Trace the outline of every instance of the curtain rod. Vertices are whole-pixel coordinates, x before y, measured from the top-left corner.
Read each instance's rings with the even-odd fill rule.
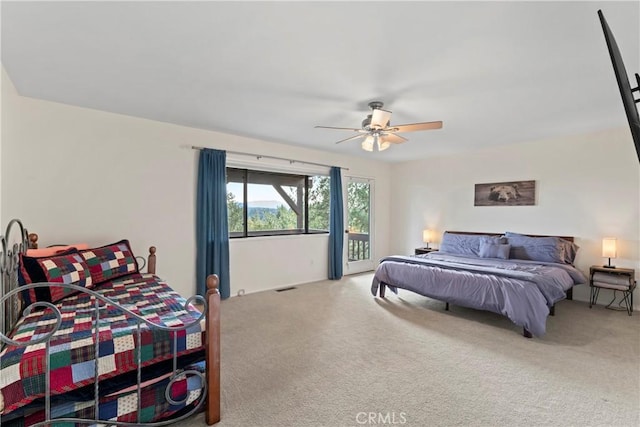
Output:
[[[223,150],[228,153],[233,154],[250,156],[255,157],[258,159],[263,158],[279,160],[287,161],[291,163],[291,164],[295,163],[299,163],[312,165],[326,167],[332,167],[332,165],[318,163],[291,159],[280,157],[243,152],[231,151]],[[197,150],[202,150],[208,147],[191,146],[192,149]],[[340,167],[340,169],[344,170],[348,170],[350,168]]]

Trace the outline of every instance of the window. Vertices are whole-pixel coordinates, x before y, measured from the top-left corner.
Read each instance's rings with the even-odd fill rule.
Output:
[[[230,238],[274,235],[327,233],[329,228],[329,177],[286,174],[231,168],[227,168],[227,201],[229,224],[229,234]]]

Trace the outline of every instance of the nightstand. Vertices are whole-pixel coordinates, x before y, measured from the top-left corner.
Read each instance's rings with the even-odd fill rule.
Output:
[[[621,291],[623,295],[622,299],[625,303],[628,315],[631,316],[633,311],[633,292],[636,286],[635,273],[635,269],[619,268],[608,268],[601,266],[592,266],[590,269],[590,308],[597,303],[600,289],[611,289],[615,291]]]
[[[426,254],[430,253],[431,252],[436,251],[439,249],[431,248],[427,248],[421,247],[423,248],[416,248],[415,251],[415,255]]]

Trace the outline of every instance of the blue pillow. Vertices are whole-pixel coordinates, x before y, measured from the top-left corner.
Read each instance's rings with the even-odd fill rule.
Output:
[[[486,235],[457,234],[453,233],[445,232],[441,243],[439,249],[440,252],[445,253],[473,257],[480,257],[480,243],[483,242],[496,244],[505,243],[504,238]]]
[[[561,263],[565,263],[565,245],[561,242],[567,242],[557,237],[532,237],[510,232],[505,233],[511,247],[510,254],[510,258],[515,259],[530,260],[542,262]]]
[[[508,244],[492,243],[485,241],[480,241],[479,256],[482,258],[490,258],[509,259],[510,247],[512,247]]]

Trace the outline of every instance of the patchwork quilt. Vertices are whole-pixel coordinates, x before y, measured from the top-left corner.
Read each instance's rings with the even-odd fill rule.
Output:
[[[0,354],[0,392],[4,401],[4,410],[0,412],[5,415],[45,395],[46,380],[45,375],[47,362],[50,367],[50,392],[53,397],[94,383],[96,364],[100,381],[137,370],[138,351],[142,368],[172,358],[174,345],[179,356],[203,350],[203,327],[198,320],[200,313],[192,305],[185,309],[185,300],[156,275],[136,273],[101,284],[93,290],[154,324],[166,327],[178,327],[194,324],[183,331],[166,331],[150,328],[144,321],[140,326],[140,340],[137,331],[138,325],[136,320],[111,304],[100,303],[98,346],[96,346],[95,313],[96,297],[83,293],[68,296],[55,304],[62,314],[62,324],[50,340],[49,357],[45,344],[34,344],[22,347],[8,345]],[[34,312],[20,320],[10,337],[16,341],[29,342],[50,332],[56,321],[55,315],[49,310]]]

